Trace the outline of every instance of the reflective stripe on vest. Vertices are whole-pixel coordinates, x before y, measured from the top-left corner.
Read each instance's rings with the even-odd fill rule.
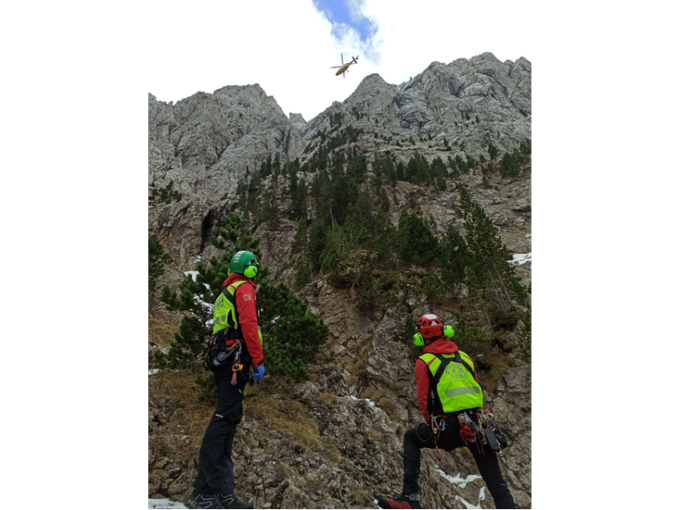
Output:
[[[242,280],[233,283],[221,291],[215,302],[213,312],[213,335],[222,330],[228,327],[237,330],[239,326],[235,300],[235,293],[237,288],[241,285],[246,282]]]
[[[454,362],[455,354],[443,354],[444,359],[451,359],[442,373],[435,391],[435,397],[441,402],[442,412],[447,413],[468,409],[483,407],[483,391],[474,378],[474,373],[470,373],[470,369],[474,370],[474,363],[468,355],[459,351],[461,359],[464,363]],[[427,366],[433,379],[442,363],[435,354],[426,353],[419,357]],[[468,369],[465,364],[469,365]]]

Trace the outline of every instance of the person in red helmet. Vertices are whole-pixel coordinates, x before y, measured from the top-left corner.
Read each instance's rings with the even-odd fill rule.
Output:
[[[472,359],[448,339],[455,335],[451,326],[446,326],[435,314],[427,314],[420,317],[416,326],[415,345],[424,348],[415,365],[418,402],[425,423],[406,431],[404,438],[404,473],[402,493],[391,498],[380,498],[377,505],[381,508],[420,509],[419,495],[420,449],[427,448],[449,451],[467,446],[474,458],[482,477],[494,499],[496,508],[516,508],[511,494],[501,474],[497,454],[502,445],[508,446],[505,437],[493,421],[492,415],[483,404],[483,391],[478,381],[477,371]]]

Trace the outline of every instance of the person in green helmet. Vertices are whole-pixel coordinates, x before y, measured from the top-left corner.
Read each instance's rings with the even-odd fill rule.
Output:
[[[451,326],[446,326],[435,314],[427,314],[419,317],[414,338],[414,345],[424,347],[422,355],[416,360],[416,381],[419,406],[425,422],[407,431],[404,436],[404,473],[402,494],[378,499],[378,506],[382,508],[421,509],[419,498],[420,449],[426,448],[449,451],[466,446],[472,454],[481,475],[494,500],[496,508],[516,508],[511,494],[501,474],[497,454],[507,442],[504,436],[484,407],[482,389],[478,381],[477,373],[473,360],[465,353],[459,350],[456,344],[449,340],[455,334]]]
[[[252,508],[252,504],[240,502],[234,493],[234,476],[231,455],[237,425],[242,420],[243,414],[242,402],[244,389],[250,373],[250,366],[254,368],[253,380],[261,380],[265,372],[261,337],[258,324],[259,312],[256,299],[254,279],[259,271],[259,258],[249,251],[239,251],[231,259],[229,276],[225,281],[213,308],[213,332],[207,364],[214,374],[218,392],[218,400],[216,410],[209,423],[203,439],[199,455],[198,473],[194,485],[194,490],[184,505],[188,508]]]

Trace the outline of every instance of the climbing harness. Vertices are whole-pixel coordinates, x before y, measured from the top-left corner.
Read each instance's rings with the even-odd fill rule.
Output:
[[[232,366],[232,374],[231,385],[237,385],[237,373],[243,370],[243,366],[244,366],[241,362],[240,356],[242,347],[242,342],[237,342],[236,345],[236,354],[235,354]]]
[[[495,422],[492,408],[487,406],[482,408],[478,411],[482,416],[486,429],[491,433],[495,442],[498,446],[498,450],[493,450],[499,452],[508,447],[508,442],[505,435]]]
[[[493,452],[501,454],[503,449],[508,447],[507,438],[495,422],[493,413],[491,407],[482,407],[474,411],[476,422],[465,412],[459,413],[458,418],[461,427],[459,432],[461,439],[467,443],[476,443],[479,452],[485,454],[484,447],[488,447]]]
[[[438,458],[441,462],[441,457],[439,449],[437,444],[439,437],[439,433],[444,431],[446,427],[445,415],[441,416],[431,416],[430,425],[432,433],[432,440],[435,446],[435,450]]]
[[[480,430],[480,426],[471,419],[466,412],[460,412],[457,417],[460,424],[460,430],[459,434],[461,438],[464,441],[468,443],[475,443],[479,453],[485,454],[482,447],[483,435]]]

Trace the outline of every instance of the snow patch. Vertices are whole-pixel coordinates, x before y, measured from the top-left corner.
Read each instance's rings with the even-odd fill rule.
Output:
[[[159,372],[160,369],[156,368],[148,371],[148,375],[153,375]]]
[[[360,401],[364,401],[368,402],[371,407],[376,407],[376,404],[372,401],[368,399],[360,399],[352,395],[348,396],[353,400]]]
[[[513,259],[508,261],[507,262],[512,265],[520,265],[532,261],[532,252],[525,254],[513,254]]]
[[[196,303],[200,305],[212,314],[213,308],[213,304],[208,303],[201,299],[198,295],[194,295],[194,299]]]
[[[485,498],[485,492],[484,494],[485,487],[483,486],[480,490],[478,498],[478,502],[476,506],[470,503],[463,498],[457,495],[456,494],[455,499],[459,500],[467,509],[482,509],[481,503]]]
[[[195,270],[190,270],[192,271],[185,271],[184,274],[186,276],[191,276],[192,280],[197,283],[197,277],[199,273],[199,272]],[[206,287],[206,289],[210,290],[210,288],[209,284],[205,283],[202,284]]]
[[[184,504],[176,502],[171,501],[168,499],[148,499],[148,508],[151,509],[177,509],[175,508],[184,509],[188,508]]]
[[[198,271],[194,270],[190,271],[185,271],[184,274],[186,276],[191,276],[192,280],[195,282],[197,281],[197,277],[199,273]]]
[[[467,484],[481,477],[482,476],[472,474],[466,477],[467,478],[462,478],[459,473],[454,477],[452,477],[436,466],[435,467],[435,471],[437,472],[444,478],[450,482],[460,486],[461,488],[465,488]]]

